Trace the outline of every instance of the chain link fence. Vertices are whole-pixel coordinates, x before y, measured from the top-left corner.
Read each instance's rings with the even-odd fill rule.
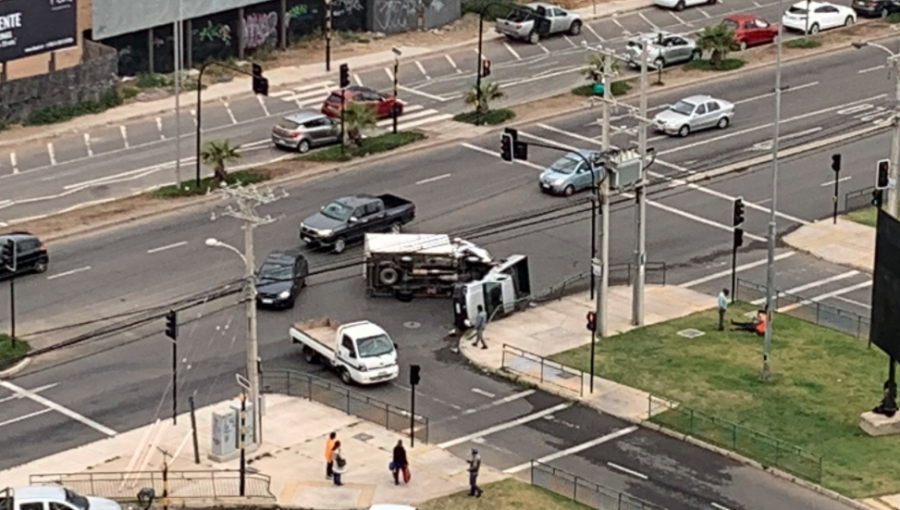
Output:
[[[274,393],[305,398],[383,426],[387,429],[408,434],[412,425],[416,440],[428,443],[429,435],[429,418],[416,414],[411,425],[410,412],[405,409],[391,405],[382,401],[350,391],[342,386],[320,379],[308,374],[286,370],[275,370],[262,373],[262,393]]]
[[[545,489],[594,509],[601,510],[665,510],[663,508],[623,493],[538,461],[531,461],[531,484]]]

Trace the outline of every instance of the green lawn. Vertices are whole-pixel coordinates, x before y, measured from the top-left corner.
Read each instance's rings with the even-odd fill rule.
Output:
[[[426,138],[425,134],[417,131],[398,131],[398,133],[388,133],[368,138],[364,138],[360,147],[346,147],[342,152],[341,145],[335,145],[324,148],[303,156],[299,159],[320,162],[343,162],[358,157],[390,151]]]
[[[877,210],[873,205],[865,208],[846,213],[846,217],[851,220],[864,225],[875,227],[877,222]]]
[[[693,60],[683,65],[684,69],[710,71],[731,71],[741,68],[746,63],[743,60],[735,58],[725,58],[717,65],[713,65],[710,60]]]
[[[29,344],[25,341],[18,339],[16,339],[14,347],[10,336],[4,333],[0,333],[0,371],[8,367],[8,360],[24,355],[30,350]]]
[[[878,348],[867,349],[865,341],[785,315],[776,315],[771,355],[773,376],[769,383],[760,382],[762,337],[744,332],[716,332],[716,310],[710,310],[672,321],[635,330],[597,343],[595,372],[600,376],[639,388],[792,444],[824,458],[822,484],[852,497],[900,492],[900,436],[871,438],[858,427],[859,415],[877,405],[887,372],[887,358]],[[556,361],[588,371],[590,350],[588,346],[554,355]],[[746,320],[741,313],[755,310],[749,304],[736,304],[727,312],[730,318]],[[691,340],[675,333],[688,328],[701,330],[706,334]]]
[[[508,479],[482,486],[484,492],[481,498],[469,497],[467,491],[461,492],[448,496],[430,500],[417,506],[422,510],[589,510],[589,507],[541,488],[513,479]]]
[[[476,125],[498,125],[515,118],[515,112],[508,109],[497,109],[482,113],[475,111],[464,112],[453,117],[453,121],[468,123]]]

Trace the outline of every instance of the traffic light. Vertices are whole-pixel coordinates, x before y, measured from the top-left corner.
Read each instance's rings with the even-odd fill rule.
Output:
[[[501,136],[501,159],[506,162],[513,162],[513,147],[514,143],[513,136],[508,132],[504,132]]]
[[[490,75],[491,73],[491,64],[490,60],[486,59],[483,59],[481,69],[482,73],[481,75],[482,77],[486,77]]]
[[[177,340],[178,333],[177,314],[173,309],[166,314],[166,326],[165,331],[166,335],[173,340]]]
[[[871,203],[874,207],[879,208],[882,206],[883,200],[883,189],[877,189],[872,192],[873,197]]]
[[[595,312],[588,312],[586,316],[587,323],[586,327],[589,331],[596,332],[597,328],[596,320],[596,316]]]
[[[736,227],[740,225],[744,222],[744,205],[742,197],[739,197],[734,200],[733,211],[733,226]]]
[[[743,246],[743,240],[744,232],[742,228],[734,228],[734,249],[739,248]]]
[[[832,157],[832,163],[831,167],[834,172],[840,172],[841,168],[841,154],[833,154]]]
[[[421,380],[420,373],[421,369],[420,365],[410,365],[409,382],[410,386],[415,386],[419,384]]]
[[[349,65],[345,63],[346,64],[341,64],[340,69],[340,88],[343,89],[347,88],[350,84],[349,69]]]
[[[0,251],[0,265],[5,266],[9,271],[16,272],[16,244],[14,240],[8,239],[2,247],[2,251]]]
[[[252,64],[252,88],[254,93],[260,95],[268,96],[269,86],[267,78],[263,77],[263,73],[262,66],[258,64]]]
[[[888,159],[878,161],[877,166],[876,178],[876,182],[875,189],[880,190],[888,188],[890,179],[889,180],[890,162]]]

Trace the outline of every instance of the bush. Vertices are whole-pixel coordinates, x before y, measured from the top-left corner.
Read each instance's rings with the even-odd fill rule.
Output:
[[[423,133],[416,131],[401,131],[396,134],[389,133],[374,137],[363,139],[361,147],[346,147],[343,153],[340,145],[331,146],[301,157],[306,160],[320,162],[343,162],[358,157],[385,152],[419,141],[426,137]]]
[[[198,188],[195,179],[183,180],[181,187],[174,185],[163,186],[155,190],[150,194],[155,198],[176,198],[202,195],[217,188],[213,177],[202,178]],[[229,185],[237,184],[246,185],[255,184],[267,180],[266,175],[250,170],[242,170],[229,173],[225,183]]]
[[[123,99],[118,90],[114,90],[105,94],[97,101],[92,100],[83,102],[72,106],[58,106],[56,105],[44,108],[35,112],[26,120],[25,125],[45,125],[63,122],[82,115],[101,113],[106,110],[123,104]]]
[[[174,81],[167,76],[157,73],[140,73],[136,76],[135,85],[139,88],[145,89],[150,88],[161,88],[170,86]]]
[[[9,360],[14,359],[26,354],[30,351],[30,345],[26,341],[19,339],[15,339],[15,346],[13,346],[12,337],[4,333],[0,333],[0,370],[7,368],[11,364]]]
[[[893,24],[900,23],[900,13],[891,13],[885,19],[888,23]]]
[[[690,70],[717,71],[732,71],[740,68],[746,63],[743,60],[734,58],[728,58],[722,60],[718,66],[713,66],[709,60],[694,60],[684,65],[684,68]]]
[[[121,92],[122,96],[124,100],[135,98],[140,92],[139,88],[132,87],[122,87]]]
[[[611,84],[611,92],[614,97],[626,94],[632,89],[632,85],[626,81],[616,81]],[[587,84],[577,87],[571,91],[575,95],[586,97],[595,96],[593,83]]]
[[[511,10],[518,6],[516,2],[505,0],[463,0],[461,6],[463,15],[470,13],[477,15],[483,11],[485,21],[494,21],[498,17],[503,18],[507,16]]]
[[[789,48],[800,49],[808,49],[820,47],[822,43],[819,39],[809,38],[803,37],[805,38],[801,38],[790,40],[785,42],[785,47]]]
[[[10,125],[7,123],[3,121],[0,121],[0,131],[2,131],[6,130],[10,128]]]
[[[462,122],[477,125],[498,125],[515,118],[515,112],[508,109],[490,110],[485,113],[480,113],[476,111],[467,112],[459,114],[453,117],[454,121]]]

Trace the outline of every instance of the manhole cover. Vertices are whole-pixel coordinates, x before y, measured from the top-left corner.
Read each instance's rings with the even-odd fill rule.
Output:
[[[354,435],[353,438],[361,441],[366,442],[374,438],[374,436],[366,433],[361,433]]]
[[[694,338],[705,335],[705,333],[696,329],[686,329],[678,332],[677,334],[683,337],[690,338]]]
[[[410,321],[409,322],[405,322],[404,321],[403,326],[408,329],[419,329],[421,326],[420,322]]]

